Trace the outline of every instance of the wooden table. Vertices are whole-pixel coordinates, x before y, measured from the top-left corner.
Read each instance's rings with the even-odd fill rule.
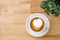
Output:
[[[59,17],[49,16],[48,16],[40,6],[40,3],[44,0],[0,0],[0,40],[60,40],[60,15]],[[26,22],[26,19],[32,14],[36,12],[41,13],[42,13],[47,16],[50,22],[51,23],[49,32],[43,37],[39,38],[33,37],[29,35],[25,28],[26,28],[26,24],[25,26]]]

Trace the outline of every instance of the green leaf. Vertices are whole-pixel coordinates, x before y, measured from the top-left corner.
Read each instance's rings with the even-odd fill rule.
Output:
[[[59,7],[58,5],[57,5],[54,10],[54,14],[55,16],[59,16],[59,10],[60,12]]]
[[[47,9],[48,5],[47,3],[49,2],[44,1],[41,3],[41,8],[45,9],[46,7]]]
[[[50,8],[45,8],[45,12],[49,15],[49,11],[50,13],[49,9]]]
[[[45,0],[49,2],[54,2],[56,0]]]

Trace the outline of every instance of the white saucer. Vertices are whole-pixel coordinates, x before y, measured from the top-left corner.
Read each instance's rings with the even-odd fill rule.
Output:
[[[33,14],[29,16],[26,22],[26,29],[30,35],[34,36],[35,37],[41,37],[45,35],[46,35],[49,30],[50,26],[50,23],[47,17],[41,13],[33,13]],[[30,23],[33,18],[36,18],[34,17],[38,17],[43,19],[45,23],[45,25],[43,29],[41,30],[43,31],[37,32],[33,31],[30,26]]]

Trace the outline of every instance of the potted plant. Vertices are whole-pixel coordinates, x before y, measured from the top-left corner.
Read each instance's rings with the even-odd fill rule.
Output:
[[[42,8],[43,8],[45,12],[49,15],[51,14],[55,16],[59,16],[60,14],[60,0],[44,0],[43,2],[42,0],[41,7]]]

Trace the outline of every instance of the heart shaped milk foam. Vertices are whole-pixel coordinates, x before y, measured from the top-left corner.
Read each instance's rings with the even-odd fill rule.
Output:
[[[31,21],[30,26],[32,29],[33,30],[37,32],[38,32],[42,30],[44,26],[44,22],[43,19],[36,17],[37,18],[33,18]]]
[[[43,23],[41,19],[36,19],[33,21],[33,25],[37,28],[40,28],[41,27]]]

